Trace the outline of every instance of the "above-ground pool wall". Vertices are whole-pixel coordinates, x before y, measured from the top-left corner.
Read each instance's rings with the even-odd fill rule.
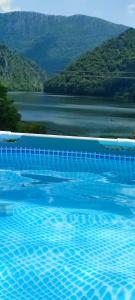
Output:
[[[41,149],[70,151],[89,152],[104,153],[120,155],[126,155],[135,156],[135,140],[115,139],[108,139],[86,138],[82,138],[59,136],[38,135],[26,134],[18,134],[21,136],[17,136],[19,135],[13,133],[11,139],[9,134],[9,138],[4,138],[4,134],[0,140],[0,147],[10,147],[15,148],[13,147],[24,148],[32,148]]]

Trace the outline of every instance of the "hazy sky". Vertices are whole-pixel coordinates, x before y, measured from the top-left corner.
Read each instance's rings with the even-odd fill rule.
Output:
[[[38,11],[47,14],[63,15],[84,14],[92,16],[96,16],[117,23],[121,23],[129,25],[135,27],[135,0],[0,0],[0,11],[5,12],[15,10]]]

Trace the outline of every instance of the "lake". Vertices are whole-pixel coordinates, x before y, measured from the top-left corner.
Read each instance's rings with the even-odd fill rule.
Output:
[[[36,121],[45,122],[47,125],[47,132],[50,134],[62,134],[71,135],[109,137],[131,137],[135,136],[135,104],[131,104],[129,105],[125,103],[124,104],[113,102],[109,100],[98,99],[94,99],[90,97],[78,97],[62,96],[46,95],[42,93],[22,92],[12,92],[10,94],[14,100],[17,108],[21,114],[24,121]]]

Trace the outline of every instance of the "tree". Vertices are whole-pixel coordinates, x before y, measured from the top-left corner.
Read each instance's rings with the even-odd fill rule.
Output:
[[[7,91],[5,87],[3,87],[0,83],[0,130],[5,130],[16,131],[18,126],[18,122],[20,121],[21,117],[14,105],[13,101],[7,96]]]
[[[7,91],[5,87],[0,84],[0,130],[5,131],[14,131],[21,132],[34,133],[41,134],[39,133],[45,134],[46,132],[46,126],[44,123],[26,122],[21,121],[21,116],[18,112],[15,106],[13,101],[7,96]]]

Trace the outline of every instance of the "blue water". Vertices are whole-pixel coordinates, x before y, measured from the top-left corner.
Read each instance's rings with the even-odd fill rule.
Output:
[[[135,161],[103,159],[84,159],[66,158],[42,155],[11,153],[0,153],[0,300],[61,300],[65,299],[78,300],[135,300]]]

